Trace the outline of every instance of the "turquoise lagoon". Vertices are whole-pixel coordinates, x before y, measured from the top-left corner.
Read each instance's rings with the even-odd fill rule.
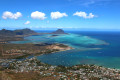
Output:
[[[70,46],[74,48],[74,49],[66,51],[58,52],[50,54],[40,55],[42,56],[37,56],[38,59],[45,63],[51,64],[54,65],[58,65],[71,66],[79,64],[93,64],[107,67],[114,68],[120,68],[120,52],[119,47],[120,49],[120,43],[118,41],[120,40],[120,36],[115,32],[88,32],[82,31],[84,32],[79,32],[69,31],[69,35],[60,35],[54,36],[51,34],[45,34],[37,36],[33,36],[25,37],[26,41],[14,41],[10,43],[14,43],[18,44],[29,43],[35,43],[33,44],[39,43],[43,43],[41,42],[48,43],[62,43]]]

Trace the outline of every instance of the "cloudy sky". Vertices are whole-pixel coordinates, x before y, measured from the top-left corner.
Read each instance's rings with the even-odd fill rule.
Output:
[[[4,29],[2,28],[9,29],[16,29],[29,28],[37,30],[42,29],[51,29],[55,28],[72,29],[76,29],[97,30],[120,30],[120,0],[0,0],[0,29]]]

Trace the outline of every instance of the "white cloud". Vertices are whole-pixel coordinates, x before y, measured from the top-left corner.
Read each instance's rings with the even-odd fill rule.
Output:
[[[72,15],[82,17],[87,19],[88,18],[94,18],[96,16],[91,13],[89,13],[89,15],[85,12],[79,11],[81,12],[77,12]]]
[[[30,21],[26,21],[27,22],[23,23],[27,25],[30,24]]]
[[[17,18],[22,17],[22,14],[19,12],[14,13],[7,11],[3,13],[2,18],[5,19],[9,19],[7,18],[12,19],[19,19]]]
[[[51,18],[53,19],[57,19],[61,18],[65,16],[69,16],[65,13],[61,13],[57,11],[58,12],[51,12]]]
[[[35,19],[39,19],[42,20],[46,19],[45,15],[46,14],[38,11],[33,12],[31,14],[31,18]]]

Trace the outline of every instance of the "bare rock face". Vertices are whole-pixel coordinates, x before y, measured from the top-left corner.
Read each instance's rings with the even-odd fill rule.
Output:
[[[51,33],[55,34],[68,34],[66,33],[61,29],[59,29],[54,32]]]

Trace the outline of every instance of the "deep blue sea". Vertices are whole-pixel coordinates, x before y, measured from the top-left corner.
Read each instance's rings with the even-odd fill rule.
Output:
[[[70,34],[68,35],[59,35],[55,37],[49,34],[44,35],[34,36],[25,37],[26,41],[15,41],[11,43],[39,43],[43,42],[52,43],[63,43],[68,45],[76,49],[66,51],[58,52],[50,54],[40,55],[42,56],[37,56],[38,59],[45,63],[51,64],[54,65],[58,65],[71,66],[79,64],[93,64],[101,66],[103,66],[111,68],[116,68],[120,69],[120,32],[116,31],[65,31]]]

